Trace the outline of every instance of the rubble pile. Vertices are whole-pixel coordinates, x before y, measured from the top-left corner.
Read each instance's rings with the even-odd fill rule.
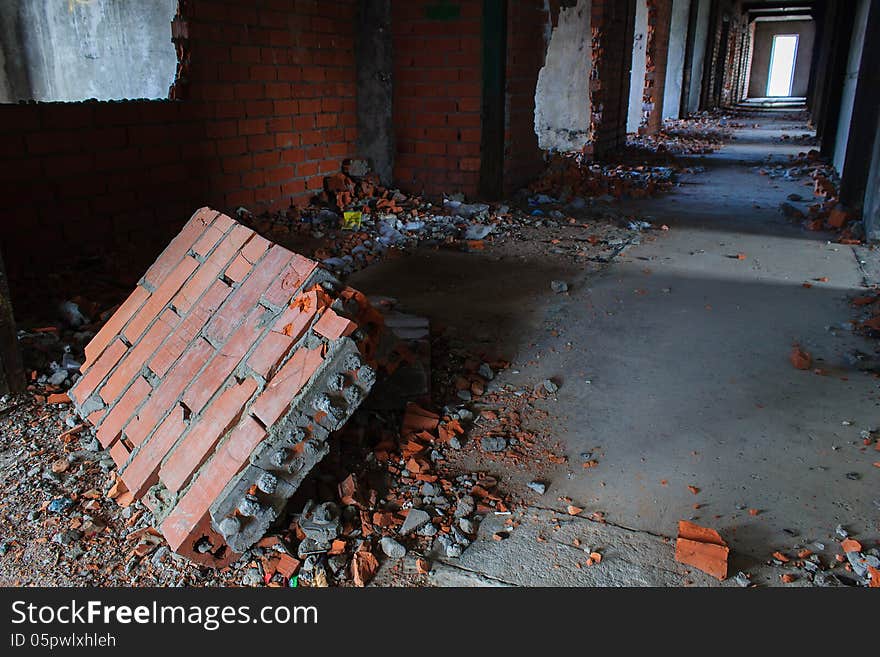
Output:
[[[798,582],[807,583],[819,587],[862,586],[872,588],[880,588],[880,547],[876,546],[867,548],[858,540],[854,539],[842,525],[838,525],[833,535],[839,543],[837,550],[829,550],[826,544],[818,541],[797,545],[787,552],[779,551],[774,552],[768,563],[784,569],[780,579],[785,584]]]
[[[787,180],[802,180],[809,178],[805,184],[813,188],[810,197],[792,193],[780,207],[781,212],[789,219],[801,223],[808,231],[825,231],[837,233],[837,243],[852,245],[861,244],[864,237],[864,225],[857,215],[843,205],[839,199],[840,180],[833,166],[825,160],[817,150],[811,150],[795,157],[786,165],[759,168],[760,173],[771,178],[783,178]]]
[[[312,467],[327,453],[327,436],[343,425],[374,385],[383,319],[357,291],[343,287],[316,263],[275,245],[222,214],[205,208],[198,210],[142,278],[139,285],[86,346],[82,374],[68,393],[77,411],[118,466],[120,493],[143,501],[172,550],[192,560],[214,566],[227,565],[263,536]]]
[[[611,200],[623,198],[646,198],[670,190],[674,184],[675,168],[668,166],[630,165],[593,163],[585,161],[582,155],[565,155],[557,154],[552,159],[543,175],[529,186],[530,191],[536,194],[543,194],[566,201],[570,201],[578,197],[586,199],[604,198]]]
[[[628,136],[627,145],[631,148],[636,148],[659,155],[667,154],[676,156],[708,154],[716,152],[725,143],[734,138],[733,129],[741,126],[724,116],[717,117],[706,114],[684,120],[666,119],[658,135],[633,134]]]
[[[239,209],[238,219],[274,241],[308,251],[328,269],[339,275],[347,275],[397,251],[420,245],[435,245],[468,250],[484,250],[484,240],[508,236],[521,227],[534,224],[536,220],[528,213],[509,206],[465,202],[463,195],[450,195],[439,204],[380,185],[373,173],[360,161],[345,160],[341,171],[324,179],[324,191],[314,197],[310,206],[302,209],[292,207],[285,213],[266,214],[256,217],[244,208]]]

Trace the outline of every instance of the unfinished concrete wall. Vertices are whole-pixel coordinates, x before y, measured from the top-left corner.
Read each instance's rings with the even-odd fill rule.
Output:
[[[393,67],[391,33],[391,0],[361,0],[358,4],[358,22],[361,28],[357,33],[356,46],[357,69],[358,155],[369,159],[383,184],[391,185],[393,170],[394,142],[394,128],[392,110],[393,88]]]
[[[132,2],[128,0],[79,0],[67,2],[56,0],[4,0],[0,14],[0,36],[2,40],[7,83],[6,100],[77,101],[93,98],[100,100],[147,98],[167,98],[177,68],[177,55],[172,41],[171,22],[177,10],[177,0],[152,0],[148,2]]]
[[[774,36],[794,34],[799,36],[797,55],[792,86],[792,96],[806,96],[808,90],[816,30],[815,22],[811,20],[776,20],[772,21],[755,21],[753,49],[749,80],[748,97],[757,98],[766,97]]]
[[[662,118],[667,119],[679,118],[681,114],[681,101],[684,72],[685,56],[691,0],[673,0],[669,39],[666,76]]]
[[[629,101],[627,119],[627,132],[636,132],[641,124],[642,119],[646,69],[647,65],[646,53],[648,26],[648,0],[636,0],[636,8],[630,84]]]
[[[858,4],[847,65],[835,142],[833,164],[841,175],[845,175],[846,156],[848,143],[850,136],[850,125],[854,109],[854,103],[857,90],[870,6],[870,0],[858,0]]]
[[[591,109],[590,102],[590,79],[592,63],[591,44],[591,0],[578,0],[575,6],[560,9],[557,25],[551,30],[544,67],[539,72],[535,95],[535,119],[534,126],[540,149],[565,152],[580,151],[590,138]]]
[[[688,104],[684,109],[687,114],[697,112],[700,108],[700,103],[706,55],[708,46],[710,16],[712,0],[695,0],[697,7],[696,26],[694,40],[693,58],[689,85]]]

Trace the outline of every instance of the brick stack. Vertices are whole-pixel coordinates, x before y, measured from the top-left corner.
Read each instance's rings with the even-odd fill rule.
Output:
[[[216,567],[229,563],[263,535],[308,472],[328,451],[327,436],[346,421],[375,382],[373,359],[383,320],[358,291],[342,287],[314,262],[274,244],[222,214],[204,207],[196,212],[88,346],[81,376],[70,393],[79,414],[95,427],[98,440],[111,454],[128,489],[154,511],[155,520],[173,550],[195,561]]]

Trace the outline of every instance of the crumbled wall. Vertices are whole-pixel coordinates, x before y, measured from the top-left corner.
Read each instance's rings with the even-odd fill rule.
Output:
[[[546,150],[568,152],[581,150],[590,138],[590,74],[592,65],[590,13],[590,0],[578,0],[575,6],[560,9],[556,26],[552,29],[546,53],[545,63],[539,72],[535,94],[535,116],[534,125],[540,147]]]

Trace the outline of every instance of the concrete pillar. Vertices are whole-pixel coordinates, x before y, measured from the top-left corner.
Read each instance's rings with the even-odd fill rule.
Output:
[[[687,43],[691,0],[673,0],[670,28],[665,88],[663,106],[663,119],[670,119],[680,118],[682,113],[682,87],[684,78],[685,55]]]
[[[636,133],[642,122],[646,68],[647,63],[646,54],[648,23],[648,0],[636,0],[636,8],[631,67],[630,72],[630,81],[629,100],[627,118],[627,133]]]
[[[869,74],[873,73],[872,77],[876,77],[877,65],[876,59],[871,61],[869,56],[872,50],[876,49],[876,33],[869,36],[868,27],[873,5],[877,5],[876,0],[858,0],[855,12],[855,21],[851,38],[838,120],[834,151],[834,166],[843,178],[856,173],[856,169],[864,169],[865,157],[857,158],[856,154],[864,151],[864,143],[868,134],[859,129],[865,126],[864,119],[872,116],[872,109],[864,102],[857,102],[860,95],[862,101],[870,101],[873,95],[865,86],[870,83]],[[872,129],[874,124],[872,120],[868,122]],[[866,50],[867,43],[872,46]]]
[[[849,54],[834,154],[834,164],[841,176],[841,201],[856,208],[862,205],[867,185],[868,171],[866,164],[871,158],[880,102],[880,68],[876,65],[880,57],[880,0],[859,0]]]
[[[392,111],[393,87],[393,68],[391,30],[391,0],[360,0],[358,7],[358,22],[361,28],[356,31],[357,93],[357,119],[358,123],[357,150],[359,156],[369,159],[382,183],[388,185],[392,182],[394,158],[394,128]]]
[[[693,11],[693,34],[691,47],[692,54],[688,69],[689,73],[688,86],[686,90],[688,100],[684,104],[683,110],[685,114],[691,114],[700,110],[700,102],[704,71],[704,64],[708,45],[709,27],[712,0],[693,0],[694,5]]]
[[[0,394],[23,391],[25,384],[25,380],[17,338],[16,329],[10,295],[3,263],[2,254],[0,254]]]

